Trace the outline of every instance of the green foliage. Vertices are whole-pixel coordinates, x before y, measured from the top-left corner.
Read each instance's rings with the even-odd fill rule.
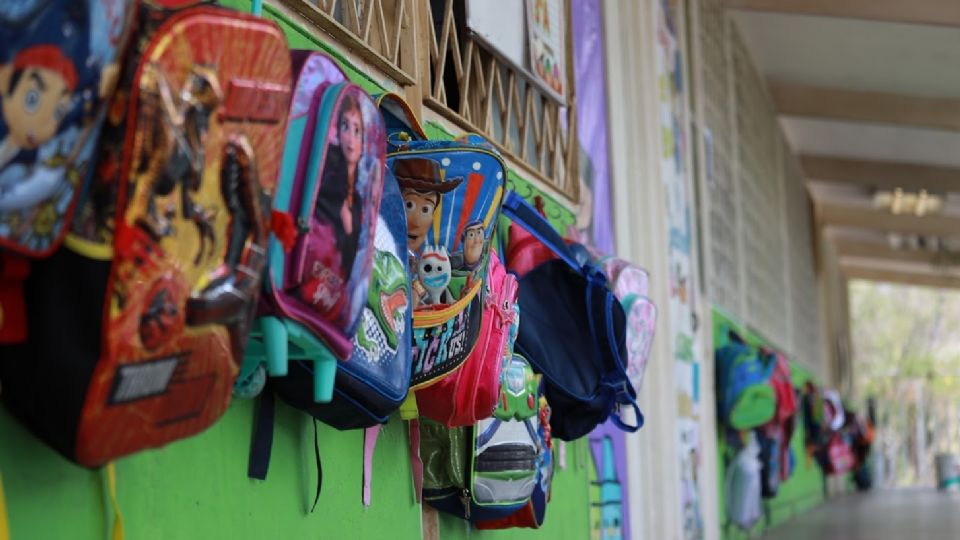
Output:
[[[933,482],[933,454],[942,451],[959,452],[957,419],[960,414],[960,339],[955,331],[960,325],[960,294],[931,288],[854,281],[849,289],[855,389],[860,402],[869,397],[876,398],[879,427],[876,446],[880,451],[893,482],[902,485]]]

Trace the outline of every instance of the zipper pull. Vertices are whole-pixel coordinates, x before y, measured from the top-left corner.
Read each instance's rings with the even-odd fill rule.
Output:
[[[465,519],[470,520],[471,516],[470,493],[468,489],[464,488],[461,492],[460,500],[464,508]]]

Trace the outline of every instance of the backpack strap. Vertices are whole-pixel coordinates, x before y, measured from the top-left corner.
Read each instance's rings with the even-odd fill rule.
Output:
[[[420,440],[421,436],[419,423],[419,419],[413,419],[408,422],[408,438],[410,461],[415,493],[415,499],[418,504],[422,502],[423,471],[424,467],[420,453]]]
[[[311,513],[315,511],[317,505],[321,494],[323,475],[322,462],[319,449],[318,426],[319,421],[316,417],[312,418],[314,434],[314,439],[315,461],[317,469],[317,481],[314,501],[310,511]]]
[[[124,532],[123,519],[118,500],[116,484],[116,470],[114,462],[109,462],[105,468],[106,479],[104,483],[107,489],[111,507],[114,515],[114,519],[110,536],[111,540],[124,540]],[[2,540],[3,536],[2,527],[0,529],[0,540]],[[2,516],[0,516],[0,527],[2,525]],[[2,502],[2,493],[0,493],[0,502]]]
[[[27,258],[11,253],[0,253],[0,343],[18,343],[27,339],[27,328],[26,305],[23,290],[24,283],[29,273],[29,263]]]
[[[2,477],[0,477],[0,540],[10,540],[8,520],[5,500],[2,481]]]
[[[590,331],[598,348],[600,347],[599,339],[605,335],[607,342],[616,362],[616,370],[607,374],[602,383],[607,390],[613,393],[614,399],[610,401],[609,417],[619,429],[628,432],[635,432],[644,424],[644,418],[636,401],[636,394],[629,382],[619,348],[614,333],[614,296],[606,286],[607,279],[601,270],[588,263],[582,264],[564,240],[539,212],[518,194],[512,191],[506,195],[503,206],[503,213],[525,229],[545,245],[569,266],[583,274],[590,284],[587,288],[587,306],[593,306],[592,297],[594,289],[601,289],[607,292],[604,301],[604,320],[600,328],[592,309],[588,314]],[[633,408],[636,416],[636,426],[624,423],[615,410],[617,405],[625,405]]]
[[[381,424],[377,424],[364,430],[363,467],[362,503],[365,507],[369,507],[371,503],[371,485],[373,469],[372,465],[373,455],[379,433],[381,429]]]
[[[581,266],[572,252],[562,238],[540,213],[517,193],[509,191],[503,203],[503,213],[521,226],[545,245],[559,257],[572,267],[579,270]]]
[[[272,452],[272,447],[275,419],[275,396],[273,390],[268,389],[262,393],[258,403],[258,409],[255,416],[248,467],[248,477],[264,481],[267,475]]]

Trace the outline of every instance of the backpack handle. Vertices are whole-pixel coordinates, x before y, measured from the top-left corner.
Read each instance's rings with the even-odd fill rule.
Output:
[[[515,192],[509,191],[503,203],[503,214],[519,224],[574,269],[581,270],[581,265],[559,234],[533,206]]]
[[[606,276],[599,269],[588,263],[581,264],[573,252],[556,231],[537,210],[518,194],[510,190],[505,199],[503,205],[503,214],[516,222],[546,246],[568,265],[582,274],[590,284],[587,288],[587,306],[593,306],[590,297],[595,286],[601,288],[606,292],[604,310],[603,330],[616,364],[615,371],[602,384],[607,390],[613,392],[614,398],[610,403],[609,417],[619,429],[629,432],[635,432],[644,424],[644,417],[636,401],[636,394],[629,382],[613,330],[614,302],[613,294],[606,287]],[[636,425],[629,425],[622,421],[614,409],[615,405],[626,405],[632,407],[636,415]],[[592,308],[588,314],[591,334],[599,347],[600,339],[605,336],[599,336]]]

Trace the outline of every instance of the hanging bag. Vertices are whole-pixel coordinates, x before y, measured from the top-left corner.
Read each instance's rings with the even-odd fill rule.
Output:
[[[338,360],[345,360],[351,355],[353,338],[360,322],[372,266],[378,211],[383,190],[384,160],[384,131],[382,118],[370,96],[358,86],[350,82],[332,60],[322,54],[300,51],[292,53],[298,75],[289,116],[289,123],[277,190],[273,200],[265,293],[253,333],[253,345],[248,353],[247,366],[262,360],[271,376],[287,375],[289,361],[312,362],[314,401],[324,402],[331,400]]]
[[[389,415],[399,407],[407,395],[410,378],[411,304],[406,262],[406,232],[403,203],[397,182],[388,174],[374,240],[374,264],[359,328],[354,338],[352,352],[347,360],[336,363],[336,374],[332,400],[328,403],[315,403],[313,392],[313,361],[293,361],[287,376],[270,379],[269,385],[285,402],[338,429],[363,428],[386,422]]]
[[[393,94],[385,94],[378,99],[387,128],[388,144],[387,165],[399,182],[407,213],[409,265],[413,295],[413,367],[411,381],[413,389],[429,386],[462,366],[478,342],[484,308],[484,285],[490,262],[490,248],[500,212],[506,177],[506,166],[496,149],[480,135],[468,135],[453,141],[428,141],[406,103]]]
[[[79,222],[72,248],[38,266],[27,282],[30,341],[1,355],[12,362],[0,362],[6,404],[32,431],[68,458],[91,467],[145,448],[156,447],[204,430],[226,411],[260,290],[267,236],[268,203],[280,163],[290,88],[290,59],[281,30],[267,21],[225,9],[173,1],[141,4],[137,47],[125,70],[115,103],[118,114],[105,138],[95,191],[86,203],[93,208]]]
[[[448,428],[427,419],[422,419],[420,452],[424,465],[423,500],[439,510],[470,521],[484,521],[509,516],[526,506],[537,485],[540,439],[538,434],[539,414],[539,381],[527,361],[519,355],[514,355],[506,361],[501,388],[501,399],[492,416],[466,428]]]
[[[0,343],[14,343],[27,338],[26,308],[22,288],[29,271],[29,259],[50,256],[59,246],[69,228],[78,199],[86,189],[93,172],[94,149],[116,84],[121,59],[135,10],[131,0],[43,0],[32,2],[3,2],[0,8],[0,106]]]
[[[499,385],[504,356],[510,356],[518,327],[517,301],[518,287],[516,279],[512,274],[508,274],[495,251],[491,255],[488,277],[485,281],[484,310],[477,344],[461,368],[432,385],[417,391],[416,396],[419,413],[448,427],[468,426],[490,416],[500,396]]]
[[[554,437],[563,440],[575,440],[609,418],[621,429],[630,432],[636,431],[643,424],[643,417],[636,403],[636,393],[627,376],[625,363],[626,318],[622,307],[607,286],[607,279],[599,269],[576,255],[538,212],[518,195],[510,192],[504,202],[504,214],[513,221],[513,227],[523,227],[552,252],[556,258],[541,262],[520,277],[519,298],[521,324],[515,347],[544,377],[544,393],[552,409],[551,429]],[[620,405],[630,406],[636,414],[636,425],[627,425],[617,412]],[[542,249],[531,243],[532,249]]]

